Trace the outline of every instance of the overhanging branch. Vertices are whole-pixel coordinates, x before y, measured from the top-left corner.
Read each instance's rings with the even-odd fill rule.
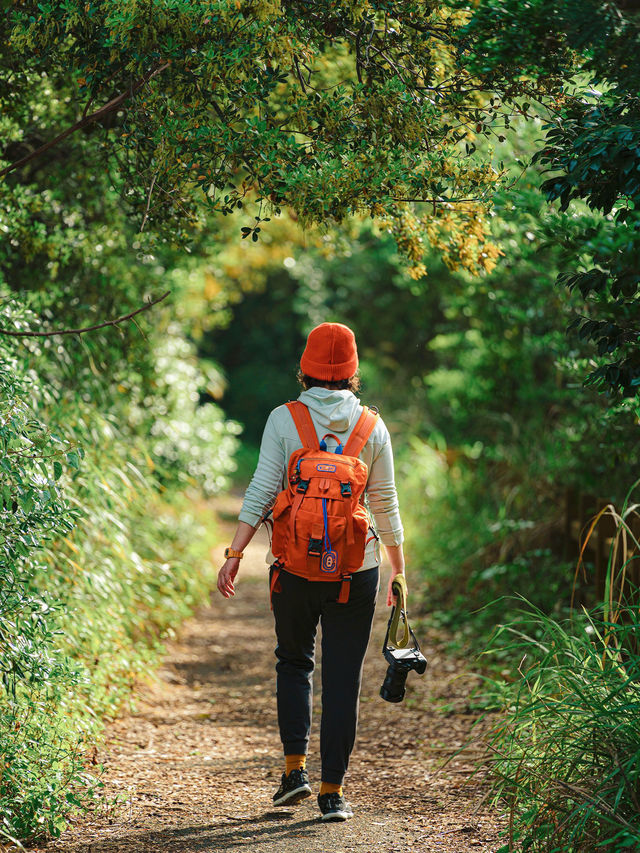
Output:
[[[95,112],[85,116],[57,136],[19,160],[0,170],[0,178],[25,165],[32,160],[38,157],[77,131],[119,108],[121,104],[131,97],[143,86],[169,66],[169,61],[157,66],[141,78],[126,91],[117,96]]]
[[[163,295],[147,303],[134,311],[120,317],[87,327],[72,329],[64,329],[45,332],[10,330],[0,328],[0,334],[15,337],[43,337],[60,335],[79,334],[95,330],[109,326],[115,326],[150,308],[165,299],[172,291],[166,291]]]

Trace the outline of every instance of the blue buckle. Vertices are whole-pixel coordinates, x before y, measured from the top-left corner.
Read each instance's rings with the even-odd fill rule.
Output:
[[[334,453],[339,455],[343,453],[343,445],[337,438],[337,437],[332,434],[327,434],[334,438],[338,443]],[[320,440],[319,445],[320,450],[327,453],[327,445],[325,440],[326,436]]]

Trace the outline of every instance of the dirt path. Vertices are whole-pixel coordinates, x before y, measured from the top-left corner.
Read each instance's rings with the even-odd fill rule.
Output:
[[[422,644],[430,665],[424,678],[410,676],[407,700],[398,706],[383,702],[377,694],[386,669],[380,650],[388,613],[381,588],[373,637],[365,666],[359,733],[344,789],[357,815],[344,824],[320,824],[315,796],[292,808],[275,810],[269,805],[283,768],[275,711],[274,633],[267,594],[264,538],[258,535],[244,559],[235,599],[225,601],[218,595],[183,627],[179,641],[171,644],[155,679],[139,688],[136,712],[110,725],[99,761],[105,765],[107,795],[121,797],[121,804],[105,814],[90,815],[45,849],[50,853],[188,853],[252,849],[253,853],[300,851],[307,853],[379,853],[496,851],[501,818],[484,806],[475,811],[484,794],[478,778],[471,778],[471,753],[461,755],[436,772],[444,757],[460,747],[475,718],[468,710],[467,697],[473,679],[459,663],[445,656],[426,631]],[[316,686],[309,766],[312,784],[318,784],[319,685]],[[230,540],[239,501],[229,496],[218,503],[223,541]]]

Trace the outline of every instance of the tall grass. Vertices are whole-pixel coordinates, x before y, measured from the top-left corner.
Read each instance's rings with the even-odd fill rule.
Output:
[[[639,514],[628,496],[620,513],[610,506],[600,516],[609,515],[617,524],[610,548],[604,599],[597,606],[559,622],[529,604],[518,618],[498,627],[488,651],[499,649],[519,662],[517,679],[510,683],[490,679],[494,696],[501,701],[502,713],[489,734],[489,758],[493,780],[493,802],[507,805],[509,816],[509,840],[499,851],[541,851],[557,853],[589,853],[640,850],[640,653],[638,643],[640,589],[628,579],[640,557],[640,545],[632,527]],[[596,518],[587,533],[592,536],[597,522]]]

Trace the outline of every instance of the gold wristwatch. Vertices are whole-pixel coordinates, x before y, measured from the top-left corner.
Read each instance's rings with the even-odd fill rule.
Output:
[[[226,559],[231,558],[237,558],[241,559],[243,556],[243,551],[239,551],[234,549],[228,546],[225,550],[224,555]]]

